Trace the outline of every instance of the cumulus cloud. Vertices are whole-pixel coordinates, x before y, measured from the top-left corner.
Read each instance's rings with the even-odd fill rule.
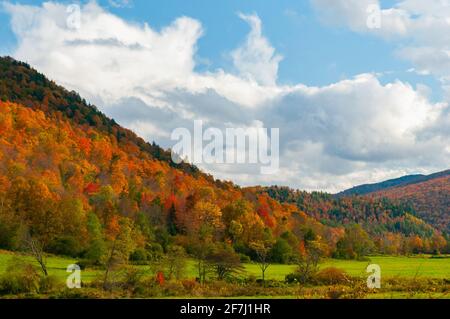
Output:
[[[82,6],[79,27],[74,28],[67,25],[67,8],[60,3],[48,2],[39,7],[7,4],[5,8],[11,16],[12,28],[19,41],[13,56],[29,63],[53,79],[71,89],[77,90],[124,126],[131,128],[148,140],[153,140],[165,147],[174,145],[169,136],[176,127],[192,129],[194,120],[203,120],[205,127],[247,127],[256,125],[271,128],[280,128],[280,172],[275,175],[261,175],[259,169],[249,165],[199,165],[204,169],[223,179],[231,179],[243,185],[256,184],[286,184],[297,188],[337,191],[355,184],[369,182],[413,172],[429,172],[447,167],[450,154],[449,137],[441,128],[449,123],[449,109],[446,103],[430,103],[422,89],[418,90],[400,81],[382,85],[374,74],[364,74],[323,87],[309,87],[301,84],[286,86],[277,84],[278,65],[283,60],[262,32],[262,22],[256,14],[239,14],[240,18],[250,25],[250,33],[231,54],[237,74],[223,70],[195,71],[198,39],[204,34],[200,21],[187,17],[180,17],[158,32],[147,24],[130,23],[106,11],[94,2]]]
[[[326,24],[347,26],[354,31],[372,33],[388,38],[396,36],[403,36],[411,32],[411,28],[416,28],[421,24],[425,23],[415,16],[417,11],[412,9],[408,4],[416,0],[407,0],[394,7],[386,8],[382,8],[379,0],[310,0],[312,5],[316,10],[322,22]],[[380,24],[372,24],[371,22],[379,20]],[[440,0],[432,0],[429,2],[440,2]]]
[[[397,54],[414,65],[414,70],[419,74],[432,74],[447,87],[450,81],[450,0],[403,0],[390,7],[382,8],[379,0],[310,0],[323,22],[347,26],[353,31],[371,34],[388,39],[404,40]],[[380,23],[379,28],[370,28],[367,23],[373,13],[369,8],[374,5],[380,9],[379,13]]]
[[[276,54],[274,49],[262,34],[262,25],[261,21],[257,15],[247,15],[240,13],[239,17],[250,25],[251,31],[248,35],[245,44],[232,52],[233,61],[241,76],[249,80],[253,80],[260,84],[265,85],[272,86],[276,84],[279,63],[282,59],[281,55]]]

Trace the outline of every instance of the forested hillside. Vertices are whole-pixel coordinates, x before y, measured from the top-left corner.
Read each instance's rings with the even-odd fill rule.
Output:
[[[377,198],[385,197],[405,203],[410,203],[415,210],[418,216],[432,225],[441,230],[450,233],[450,171],[440,173],[433,178],[419,183],[414,183],[399,187],[391,188],[370,194],[368,195]]]
[[[344,191],[336,195],[338,198],[355,195],[367,195],[367,197],[381,198],[385,197],[411,207],[416,213],[416,215],[435,227],[447,233],[450,233],[450,170],[443,171],[428,175],[410,175],[378,183],[356,186],[350,189]]]
[[[427,250],[425,251],[441,250],[445,245],[446,234],[436,231],[434,227],[422,220],[412,204],[407,201],[392,200],[382,196],[376,197],[353,196],[347,197],[337,197],[331,194],[316,192],[310,193],[291,189],[287,187],[275,187],[257,188],[258,192],[266,193],[273,198],[281,202],[295,204],[299,210],[306,212],[309,216],[319,220],[322,224],[336,227],[348,225],[354,223],[361,225],[374,241],[379,252],[389,254],[406,252],[410,250],[416,251]]]
[[[4,57],[0,62],[0,205],[0,249],[23,250],[39,251],[75,257],[90,263],[108,268],[113,264],[158,260],[168,255],[188,255],[198,261],[199,277],[204,276],[207,265],[214,264],[218,273],[248,259],[287,263],[320,251],[320,255],[344,258],[359,258],[371,253],[408,254],[418,252],[440,252],[446,250],[446,241],[439,231],[416,217],[410,207],[394,204],[387,200],[346,199],[336,200],[325,194],[295,192],[281,188],[267,191],[257,188],[242,189],[228,182],[217,181],[188,164],[178,166],[170,162],[170,153],[156,146],[146,143],[132,132],[121,127],[82,100],[76,93],[71,93],[51,82],[25,64]]]
[[[42,111],[47,115],[69,118],[75,124],[85,125],[93,127],[100,132],[114,136],[118,143],[133,144],[140,149],[155,158],[169,163],[171,166],[182,169],[187,172],[193,174],[199,174],[199,170],[195,166],[184,163],[180,164],[176,164],[171,161],[171,155],[169,151],[163,149],[154,143],[150,144],[146,142],[133,132],[118,125],[113,119],[109,119],[94,106],[89,104],[75,92],[71,92],[49,80],[42,74],[33,69],[27,64],[13,59],[9,57],[0,57],[0,100],[14,102]]]
[[[48,116],[41,111],[8,102],[0,102],[0,179],[1,183],[0,202],[0,247],[4,249],[20,249],[21,236],[29,235],[37,238],[47,251],[60,254],[76,256],[88,253],[96,247],[99,238],[107,244],[109,238],[125,233],[130,241],[130,254],[137,249],[165,249],[175,243],[187,248],[191,243],[204,239],[206,243],[226,244],[241,252],[250,254],[250,243],[275,239],[281,235],[295,230],[297,243],[309,229],[314,229],[315,234],[324,236],[333,231],[299,212],[292,205],[280,204],[263,194],[259,195],[241,191],[233,185],[223,183],[220,188],[201,175],[196,178],[161,161],[156,160],[133,144],[118,143],[114,135],[103,134],[91,126],[74,126],[67,119]]]
[[[389,180],[378,183],[359,185],[343,191],[336,195],[339,196],[363,195],[374,192],[389,188],[421,181],[427,176],[423,175],[409,175],[398,178]]]
[[[392,188],[404,187],[409,185],[421,183],[450,176],[450,170],[446,170],[444,171],[435,173],[428,175],[416,174],[418,175],[409,175],[377,183],[360,185],[351,188],[343,191],[336,195],[339,196],[363,195],[371,193],[383,191]]]

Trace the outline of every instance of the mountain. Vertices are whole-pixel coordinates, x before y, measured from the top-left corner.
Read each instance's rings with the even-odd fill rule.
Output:
[[[34,237],[47,252],[77,257],[91,256],[95,250],[116,238],[127,237],[125,246],[133,248],[128,255],[151,256],[165,252],[170,245],[178,245],[193,254],[200,245],[225,246],[243,255],[253,256],[251,246],[253,242],[281,240],[282,235],[289,239],[291,250],[297,250],[306,233],[312,233],[333,251],[335,240],[326,240],[334,230],[299,211],[295,206],[277,202],[266,195],[244,190],[230,182],[217,180],[189,164],[176,165],[171,160],[169,151],[148,143],[104,115],[74,92],[70,92],[54,83],[25,63],[6,57],[0,60],[0,249],[14,250],[21,249],[23,235]]]
[[[337,197],[331,194],[319,192],[308,193],[304,191],[294,190],[287,187],[272,186],[270,187],[257,187],[255,191],[267,194],[272,198],[284,203],[294,204],[302,211],[319,221],[323,224],[332,227],[346,227],[346,225],[357,224],[363,228],[377,244],[378,249],[382,253],[401,253],[401,247],[393,248],[393,242],[400,242],[399,236],[413,237],[417,235],[421,238],[431,238],[436,235],[434,227],[419,217],[414,207],[408,202],[398,201],[394,199],[389,199],[383,196],[375,197],[353,195],[349,197]]]
[[[363,195],[375,198],[386,198],[404,203],[409,203],[414,209],[417,216],[440,230],[450,233],[450,169],[429,175],[415,175],[407,176],[375,184],[365,185],[358,186],[338,194],[339,197],[351,196],[357,194]]]
[[[241,188],[230,182],[217,180],[187,162],[180,165],[172,163],[169,150],[164,150],[154,143],[150,144],[104,115],[94,106],[87,103],[77,93],[67,91],[24,63],[5,57],[0,60],[0,249],[22,250],[23,239],[36,244],[47,252],[100,262],[105,256],[104,246],[120,241],[120,256],[143,261],[160,256],[176,245],[194,257],[225,250],[226,254],[240,254],[237,258],[256,258],[255,247],[268,244],[273,245],[272,258],[278,262],[288,261],[291,255],[304,250],[312,240],[322,245],[326,254],[354,258],[360,254],[347,245],[352,242],[363,252],[400,253],[445,251],[447,243],[440,231],[418,217],[410,206],[383,198],[351,198],[335,199],[332,195],[291,191],[283,189]],[[364,244],[356,245],[360,238]]]
[[[131,131],[118,125],[114,120],[107,117],[94,106],[89,104],[74,91],[69,91],[46,78],[43,74],[39,73],[27,64],[16,60],[10,57],[0,57],[0,100],[17,103],[36,110],[41,110],[47,115],[57,114],[71,120],[75,124],[93,127],[100,132],[113,135],[119,143],[131,143],[154,158],[166,162],[171,166],[177,168],[194,175],[200,173],[197,167],[186,163],[176,164],[171,160],[171,152],[163,149],[154,143],[148,143]]]
[[[430,180],[444,176],[450,175],[450,169],[445,171],[436,173],[429,175],[423,175],[419,174],[415,175],[409,175],[398,178],[385,181],[377,183],[360,185],[351,188],[343,191],[337,194],[337,196],[363,195],[375,192],[384,190],[388,188],[395,187],[404,186],[412,184],[424,182]]]
[[[435,227],[450,234],[450,170],[428,176],[419,182],[411,183],[389,188],[372,193],[367,195],[379,198],[387,198],[398,201],[411,204],[414,208],[418,217],[426,221]]]

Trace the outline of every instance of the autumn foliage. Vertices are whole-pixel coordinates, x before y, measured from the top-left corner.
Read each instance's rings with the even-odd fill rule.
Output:
[[[175,164],[171,162],[169,153],[155,145],[146,143],[132,132],[121,127],[84,101],[75,93],[66,91],[22,63],[3,57],[0,61],[0,94],[2,98],[0,105],[0,249],[23,250],[23,238],[27,236],[39,241],[46,252],[89,259],[93,263],[106,265],[106,269],[127,262],[130,257],[140,260],[157,260],[175,244],[199,261],[200,279],[210,256],[214,256],[224,266],[223,255],[238,260],[243,256],[257,260],[260,255],[254,247],[266,247],[268,258],[289,262],[306,254],[314,246],[321,247],[320,251],[329,256],[358,256],[369,253],[405,254],[423,252],[441,252],[447,249],[447,239],[442,231],[425,222],[405,205],[396,204],[384,199],[351,198],[335,199],[330,194],[297,192],[280,188],[241,188],[230,182],[216,180],[189,164]],[[163,277],[157,280],[163,284]]]

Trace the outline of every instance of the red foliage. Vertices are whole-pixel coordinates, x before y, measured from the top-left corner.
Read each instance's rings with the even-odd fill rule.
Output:
[[[91,183],[93,182],[89,183],[88,183],[84,189],[84,193],[86,193],[88,195],[93,195],[99,192],[100,188],[100,185],[95,183]]]
[[[113,240],[117,237],[120,232],[120,227],[119,220],[120,220],[119,216],[115,215],[117,216],[113,216],[107,225],[106,233],[109,240]]]
[[[269,211],[270,211],[269,207],[267,205],[263,204],[257,210],[258,215],[262,218],[266,226],[270,228],[274,228],[275,226],[275,222],[272,216],[271,217]]]
[[[141,204],[149,204],[154,200],[155,196],[153,194],[147,193],[142,193],[141,196]]]
[[[159,286],[163,286],[165,282],[165,278],[163,272],[159,271],[156,276],[156,280],[159,285]]]
[[[167,212],[172,206],[173,205],[177,206],[176,205],[176,198],[174,194],[172,194],[165,200],[164,204],[164,208]]]
[[[85,155],[89,155],[91,150],[91,143],[90,139],[83,137],[79,139],[79,149],[83,151]]]

